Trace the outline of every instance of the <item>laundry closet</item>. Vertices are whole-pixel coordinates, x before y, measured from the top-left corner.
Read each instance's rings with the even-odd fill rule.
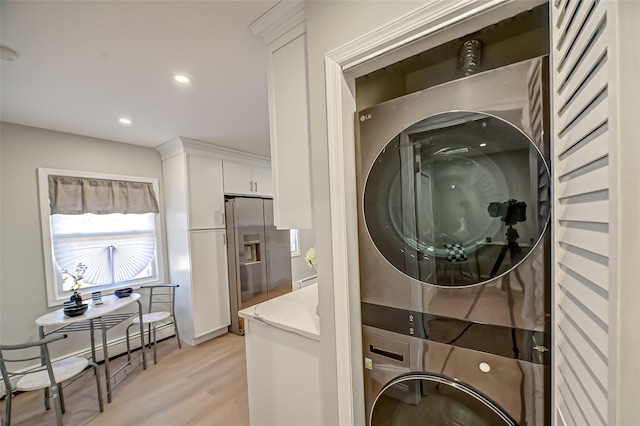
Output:
[[[541,425],[550,423],[551,241],[550,237],[551,193],[549,126],[549,9],[545,4],[356,79],[356,162],[361,305],[364,366],[365,412],[368,424],[411,424],[425,418],[438,418],[445,424],[500,424]]]

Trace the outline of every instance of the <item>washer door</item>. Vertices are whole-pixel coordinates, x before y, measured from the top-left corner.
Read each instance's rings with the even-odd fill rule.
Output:
[[[371,409],[369,426],[403,426],[410,425],[453,426],[472,425],[477,426],[518,425],[514,419],[491,400],[480,392],[461,382],[449,379],[443,376],[427,373],[419,373],[400,377],[387,384],[376,398]]]
[[[471,285],[487,281],[516,267],[540,240],[548,221],[550,211],[549,186],[550,177],[546,163],[534,143],[519,128],[500,118],[480,112],[452,111],[431,116],[406,129],[389,142],[378,155],[368,174],[364,190],[364,218],[369,235],[382,256],[401,272],[420,281],[443,286]]]

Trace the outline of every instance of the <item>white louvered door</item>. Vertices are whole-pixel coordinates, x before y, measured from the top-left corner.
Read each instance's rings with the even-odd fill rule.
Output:
[[[615,169],[612,165],[616,142],[610,115],[615,109],[611,79],[615,74],[610,54],[614,41],[611,3],[606,1],[584,1],[556,0],[551,4],[552,24],[552,86],[554,210],[554,219],[555,371],[554,421],[558,425],[587,425],[614,424],[615,418],[610,399],[615,395],[615,352],[610,349],[616,347],[615,313],[616,299],[616,260],[614,255],[617,242],[615,219],[617,213]]]

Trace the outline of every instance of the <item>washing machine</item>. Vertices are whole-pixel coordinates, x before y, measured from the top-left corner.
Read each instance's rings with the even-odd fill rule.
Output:
[[[474,74],[356,112],[356,153],[359,247],[367,420],[373,424],[410,424],[396,421],[399,412],[435,416],[436,407],[465,416],[487,409],[508,424],[545,425],[549,409],[550,317],[550,210],[548,60],[545,56]],[[423,405],[424,396],[446,391],[468,398],[467,405],[445,398]],[[379,420],[381,400],[393,413],[391,423]],[[460,421],[454,416],[449,424],[499,424],[492,420]],[[403,404],[387,404],[389,399]]]

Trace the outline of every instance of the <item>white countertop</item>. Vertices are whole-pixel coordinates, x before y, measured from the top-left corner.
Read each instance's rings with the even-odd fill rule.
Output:
[[[303,336],[318,341],[320,337],[319,320],[316,310],[318,303],[317,283],[295,291],[244,309],[239,311],[238,315],[246,320],[256,320]]]

